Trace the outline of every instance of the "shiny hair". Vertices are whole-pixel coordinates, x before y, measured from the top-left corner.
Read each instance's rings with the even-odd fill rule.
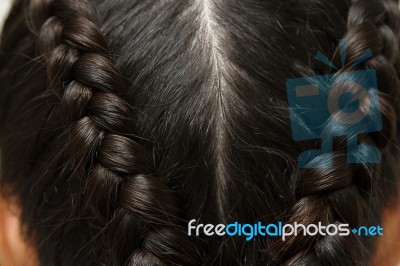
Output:
[[[21,219],[26,238],[35,245],[41,265],[280,265],[366,265],[374,241],[352,234],[348,236],[290,237],[285,241],[272,237],[257,237],[250,242],[241,237],[187,236],[187,221],[193,219],[200,223],[225,224],[235,221],[246,223],[283,221],[289,223],[348,223],[351,227],[378,223],[383,208],[396,192],[398,165],[397,105],[399,85],[399,45],[400,15],[395,0],[284,0],[200,1],[20,0],[15,3],[2,32],[0,67],[1,188],[3,194],[19,203],[22,209]],[[374,145],[382,151],[382,162],[378,164],[348,164],[345,160],[346,142],[341,137],[334,140],[334,167],[326,169],[297,168],[297,158],[302,151],[320,146],[318,141],[295,142],[292,138],[285,82],[291,78],[332,73],[332,69],[313,59],[318,50],[339,63],[338,41],[347,38],[346,63],[340,72],[362,69],[376,69],[384,130],[359,136],[359,142]],[[354,68],[353,63],[369,48],[374,56]],[[325,154],[315,160],[325,160]]]

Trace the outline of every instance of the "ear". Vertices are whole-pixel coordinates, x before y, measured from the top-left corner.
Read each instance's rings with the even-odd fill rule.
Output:
[[[4,198],[0,197],[0,264],[5,266],[9,265],[22,266],[24,265],[29,266],[34,266],[38,265],[35,252],[33,248],[27,243],[23,239],[20,228],[19,210],[18,206],[7,201]]]

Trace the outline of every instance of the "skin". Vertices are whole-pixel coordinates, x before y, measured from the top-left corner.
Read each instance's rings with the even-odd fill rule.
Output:
[[[39,265],[36,260],[35,253],[29,245],[23,238],[21,234],[21,229],[19,225],[19,211],[15,204],[8,202],[2,198],[0,198],[0,266],[34,266]]]
[[[391,266],[400,266],[400,203],[400,199],[399,198],[392,206],[386,209],[383,215],[383,221],[384,235],[377,240],[377,246],[375,254],[371,263],[371,266],[382,266],[386,265]]]

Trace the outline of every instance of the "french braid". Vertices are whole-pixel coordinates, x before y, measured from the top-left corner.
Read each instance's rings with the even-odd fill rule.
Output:
[[[39,53],[45,61],[50,86],[60,100],[60,107],[67,130],[68,140],[64,148],[67,158],[67,164],[76,171],[78,177],[83,180],[85,197],[88,205],[106,223],[110,223],[107,227],[111,249],[118,264],[141,265],[182,264],[187,265],[196,263],[196,252],[181,225],[180,213],[174,193],[160,178],[154,176],[152,161],[145,149],[136,141],[134,136],[135,120],[134,110],[124,98],[130,85],[113,63],[107,41],[97,26],[95,11],[87,1],[75,0],[67,0],[47,1],[35,0],[31,2],[29,16],[32,28],[38,32],[38,45]]]
[[[346,163],[346,141],[340,140],[335,142],[334,161],[334,167],[327,169],[309,168],[301,169],[298,175],[298,181],[295,191],[297,202],[290,211],[287,218],[287,223],[317,224],[344,223],[349,224],[350,230],[354,227],[365,225],[372,221],[372,208],[382,209],[382,202],[373,203],[379,194],[383,199],[385,195],[380,195],[385,179],[381,164],[369,164],[355,165]],[[359,143],[367,143],[377,147],[381,150],[384,158],[396,132],[397,123],[396,114],[396,105],[399,94],[399,25],[400,17],[397,1],[364,0],[352,1],[348,16],[347,31],[344,37],[347,41],[346,63],[340,72],[347,72],[357,69],[372,69],[376,70],[378,82],[383,128],[379,135],[373,134],[365,134],[359,139]],[[349,236],[329,235],[318,237],[306,237],[301,234],[286,241],[276,241],[268,250],[271,257],[276,264],[293,265],[364,265],[368,260],[367,251],[369,247],[365,243],[362,238],[350,232]],[[374,55],[360,66],[352,66],[358,60],[368,48]],[[316,158],[312,163],[323,162],[329,155],[325,154]],[[340,65],[340,54],[339,49],[335,52],[334,61]]]
[[[201,254],[201,260],[183,228],[184,219],[196,219],[197,223],[268,222],[279,219],[288,223],[323,224],[375,225],[386,202],[393,194],[399,170],[396,142],[400,139],[396,124],[399,75],[399,14],[396,0],[333,1],[329,0],[163,1],[123,1],[67,0],[17,0],[1,34],[0,55],[0,131],[1,158],[0,189],[2,194],[17,200],[21,207],[21,223],[27,240],[32,242],[42,265],[194,265],[198,262],[209,265],[366,265],[374,240],[353,235],[306,237],[301,234],[282,242],[273,237],[257,237],[248,242],[243,236],[191,236]],[[342,59],[338,49],[334,54],[335,40],[344,36],[347,40],[346,63],[337,73],[369,69],[376,70],[383,124],[383,131],[357,135],[357,141],[377,147],[382,153],[382,164],[352,164],[346,162],[346,139],[334,138],[334,167],[329,169],[297,169],[295,163],[298,154],[318,141],[296,142],[291,139],[286,94],[285,81],[293,77],[326,74],[328,68],[311,59],[318,50],[332,56],[334,64],[340,68]],[[368,48],[374,56],[356,66],[352,66]],[[324,162],[330,155],[324,154],[311,163]],[[333,130],[326,126],[325,132],[330,136]],[[23,13],[29,3],[28,16]]]

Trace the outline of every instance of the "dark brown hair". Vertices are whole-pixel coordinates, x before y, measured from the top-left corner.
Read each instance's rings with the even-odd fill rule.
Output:
[[[188,220],[195,219],[200,223],[258,222],[348,223],[351,227],[379,223],[381,210],[396,193],[398,167],[397,106],[399,83],[399,29],[400,17],[396,0],[326,0],[158,1],[20,0],[15,3],[2,32],[0,66],[1,186],[3,194],[18,201],[22,208],[21,220],[27,238],[35,244],[42,265],[278,265],[284,263],[294,265],[365,265],[373,245],[372,239],[355,236],[293,237],[284,242],[272,237],[257,237],[251,242],[242,237],[188,237],[186,228]],[[377,73],[381,110],[384,127],[381,132],[362,134],[357,141],[377,146],[382,152],[382,164],[348,164],[345,160],[346,141],[341,137],[334,140],[335,166],[328,169],[298,169],[297,158],[302,151],[320,146],[320,141],[296,142],[292,140],[285,82],[291,78],[332,73],[332,69],[313,59],[318,50],[329,56],[340,66],[340,55],[337,46],[339,38],[347,38],[346,66],[339,70],[375,69]],[[374,56],[355,68],[353,63],[369,48]],[[325,160],[324,155],[315,160]]]

